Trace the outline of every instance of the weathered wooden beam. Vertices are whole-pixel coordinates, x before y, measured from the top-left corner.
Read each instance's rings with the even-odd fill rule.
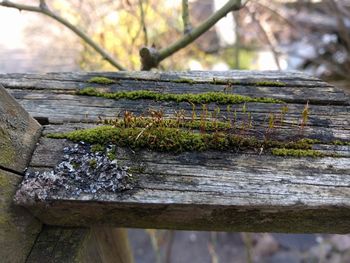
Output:
[[[41,223],[28,212],[24,208],[14,205],[13,198],[17,188],[23,178],[21,174],[24,172],[24,168],[28,165],[32,153],[37,140],[40,135],[40,125],[33,119],[29,115],[6,91],[0,84],[0,261],[5,262],[25,262],[30,251],[41,228]]]
[[[173,72],[163,73],[143,72],[30,74],[0,75],[0,80],[6,87],[32,115],[48,119],[41,138],[32,159],[27,178],[29,183],[39,183],[39,188],[32,191],[24,187],[18,193],[17,202],[29,208],[35,215],[48,224],[72,226],[105,226],[213,230],[301,232],[322,232],[349,233],[350,181],[350,122],[350,99],[342,91],[317,79],[296,72],[271,72],[229,71],[225,72]],[[288,112],[284,117],[283,124],[273,136],[278,140],[289,141],[298,138],[310,138],[320,140],[312,144],[312,148],[322,153],[323,157],[278,157],[263,149],[252,149],[244,151],[163,153],[117,147],[115,153],[117,164],[133,176],[125,191],[108,191],[106,184],[101,182],[98,175],[92,175],[91,181],[73,176],[51,177],[50,173],[66,159],[67,147],[81,147],[70,141],[45,138],[48,133],[65,132],[84,128],[95,127],[99,117],[112,118],[126,110],[139,114],[145,114],[149,109],[163,109],[166,118],[173,118],[175,110],[185,109],[189,115],[193,109],[191,103],[147,100],[114,100],[76,95],[75,91],[90,86],[109,92],[146,90],[168,93],[201,93],[211,91],[222,91],[231,94],[282,99],[285,103],[264,103],[250,102],[245,104],[231,105],[231,111],[224,105],[208,104],[208,112],[213,113],[218,106],[223,120],[230,118],[235,109],[238,123],[245,121],[247,108],[254,121],[254,129],[257,134],[265,134],[269,115],[280,116],[282,106],[288,106]],[[109,77],[115,82],[107,85],[88,82],[92,76]],[[308,101],[309,113],[306,127],[300,128],[302,113]],[[197,107],[198,115],[199,119],[201,106]],[[347,143],[336,143],[340,140]],[[41,179],[50,178],[45,182]]]
[[[95,193],[82,193],[78,196],[64,191],[49,193],[46,200],[38,200],[34,205],[23,198],[22,204],[28,205],[33,213],[48,224],[76,226],[88,226],[96,224],[129,227],[212,230],[223,231],[326,232],[349,233],[350,195],[350,166],[349,157],[345,158],[287,158],[253,154],[242,154],[214,152],[171,154],[142,151],[135,153],[127,149],[117,149],[118,162],[131,168],[135,182],[134,190],[118,193],[107,192]],[[32,163],[34,171],[50,171],[58,160],[62,160],[63,148],[73,144],[62,140],[43,139],[40,143]],[[350,146],[337,147],[349,153]]]

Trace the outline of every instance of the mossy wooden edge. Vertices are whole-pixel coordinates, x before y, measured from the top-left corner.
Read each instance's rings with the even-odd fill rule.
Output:
[[[315,158],[328,156],[335,157],[339,157],[335,154],[329,155],[312,149],[313,144],[318,143],[323,143],[318,140],[310,139],[306,138],[288,142],[271,140],[260,140],[254,137],[233,135],[221,132],[204,134],[187,130],[171,128],[159,128],[157,127],[148,129],[136,127],[128,128],[123,128],[111,126],[99,126],[94,128],[74,131],[66,133],[60,133],[48,134],[47,137],[55,139],[67,139],[76,142],[83,141],[93,145],[92,150],[103,151],[104,145],[111,144],[115,144],[122,147],[129,147],[136,150],[144,148],[160,152],[169,151],[176,153],[187,151],[195,151],[218,150],[227,151],[236,149],[248,149],[258,151],[261,149],[277,156],[306,157],[311,157]]]
[[[264,141],[259,140],[253,137],[242,137],[221,133],[200,134],[191,131],[173,128],[153,128],[148,129],[136,128],[118,128],[111,126],[97,126],[99,127],[63,133],[48,134],[47,137],[55,139],[68,139],[75,142],[83,141],[92,144],[104,145],[110,143],[114,143],[120,146],[128,146],[132,148],[147,148],[158,151],[172,151],[177,152],[186,151],[223,150],[227,150],[233,147],[238,146],[252,148],[261,148],[264,144],[266,148],[281,146],[279,147],[283,147],[301,149],[310,149],[311,147],[308,141],[301,140],[294,142]],[[158,140],[156,140],[152,143],[148,140],[156,135]]]

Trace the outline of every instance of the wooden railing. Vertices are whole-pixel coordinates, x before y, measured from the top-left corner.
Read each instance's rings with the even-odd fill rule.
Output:
[[[350,98],[334,87],[317,79],[295,72],[228,71],[224,72],[177,72],[163,73],[141,72],[94,73],[8,74],[0,74],[0,82],[6,89],[43,128],[37,145],[39,126],[32,120],[26,122],[31,128],[25,128],[21,115],[31,118],[21,109],[21,114],[13,114],[10,109],[17,108],[7,102],[15,103],[7,94],[0,97],[2,116],[0,126],[5,136],[0,148],[1,156],[9,155],[12,146],[20,147],[13,158],[0,158],[1,171],[7,178],[12,170],[25,176],[15,196],[16,204],[25,207],[45,225],[28,257],[30,263],[46,256],[41,248],[49,237],[61,231],[72,231],[66,236],[77,234],[81,241],[77,247],[70,247],[71,252],[63,253],[64,247],[57,246],[57,254],[69,254],[83,261],[94,253],[96,261],[106,262],[129,250],[123,230],[111,227],[121,227],[294,233],[299,232],[348,233],[350,224]],[[23,139],[22,144],[10,142],[14,136],[6,131],[16,131],[15,135]],[[118,244],[122,247],[113,254],[108,244]],[[121,257],[120,262],[131,262],[129,252]],[[104,129],[91,130],[102,125],[110,125],[106,134]],[[70,133],[82,129],[91,129],[78,133]],[[24,174],[24,168],[30,160],[29,167]],[[0,88],[1,95],[6,93],[5,88]],[[33,237],[37,237],[38,230],[32,232]],[[94,250],[97,245],[105,249]],[[53,229],[47,225],[61,226]],[[85,144],[77,142],[85,139]]]

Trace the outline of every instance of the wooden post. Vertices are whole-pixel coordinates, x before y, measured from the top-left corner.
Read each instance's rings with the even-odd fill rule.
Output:
[[[27,263],[47,262],[77,262],[86,263],[90,262],[99,263],[133,263],[133,258],[128,244],[127,233],[127,229],[122,229],[103,227],[94,227],[89,229],[85,228],[65,228],[61,227],[45,226],[33,248],[28,258]]]
[[[23,208],[14,205],[13,198],[18,185],[22,179],[22,174],[29,161],[36,142],[40,134],[40,125],[8,94],[4,88],[0,84],[0,262],[24,262],[30,251],[41,228],[41,223],[30,214]]]

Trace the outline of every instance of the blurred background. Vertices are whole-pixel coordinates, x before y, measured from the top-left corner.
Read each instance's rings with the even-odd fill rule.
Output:
[[[350,0],[251,0],[238,12],[231,12],[192,44],[161,62],[158,70],[218,70],[241,69],[274,70],[299,70],[321,78],[349,92],[350,87]],[[184,231],[146,230],[131,229],[129,232],[136,262],[167,262],[201,262],[285,262],[350,262],[350,235],[330,235],[306,234],[295,235],[264,233],[227,233]],[[153,46],[157,48],[164,48],[178,39],[183,35],[182,8],[181,0],[74,0],[66,1],[52,0],[47,2],[51,10],[63,17],[81,29],[129,70],[139,70],[141,66],[139,54],[139,49],[143,46]],[[48,17],[41,14],[17,10],[0,6],[0,73],[70,71],[112,71],[117,70],[67,28]],[[193,28],[225,4],[226,0],[190,0],[189,5],[190,21]],[[38,1],[27,0],[15,3],[38,5]]]

